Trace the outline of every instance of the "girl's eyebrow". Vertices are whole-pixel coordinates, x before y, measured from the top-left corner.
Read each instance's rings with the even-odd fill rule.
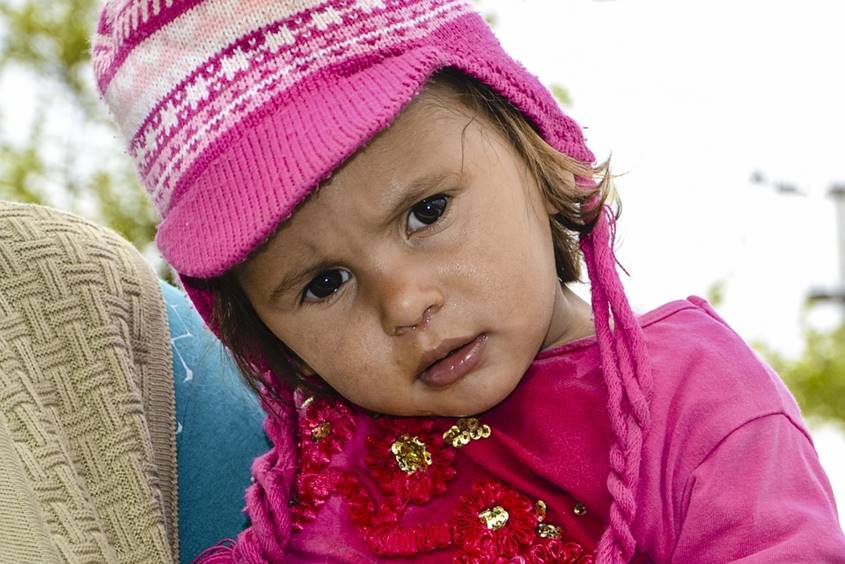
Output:
[[[294,287],[303,283],[305,279],[314,274],[326,265],[319,261],[315,255],[316,250],[311,244],[306,242],[304,248],[300,248],[298,252],[294,252],[294,263],[299,262],[305,265],[300,267],[295,266],[286,272],[275,285],[269,295],[268,302],[273,305],[280,297],[288,292]]]
[[[285,275],[276,286],[272,290],[268,299],[269,303],[273,304],[283,295],[290,291],[293,287],[297,286],[316,271],[320,269],[320,265],[312,265],[298,271],[292,271]]]
[[[394,190],[384,198],[385,207],[383,208],[387,210],[385,224],[392,223],[397,215],[404,212],[419,200],[420,200],[423,194],[440,185],[450,178],[460,178],[462,174],[452,171],[445,171],[441,170],[418,177],[406,185],[398,189]]]

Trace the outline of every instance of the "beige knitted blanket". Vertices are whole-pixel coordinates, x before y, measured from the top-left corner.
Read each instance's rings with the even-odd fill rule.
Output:
[[[178,561],[177,501],[174,400],[167,318],[156,277],[138,253],[117,234],[72,215],[44,207],[0,202],[0,562],[161,563]]]

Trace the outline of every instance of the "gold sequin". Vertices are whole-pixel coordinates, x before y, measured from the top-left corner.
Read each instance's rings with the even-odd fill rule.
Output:
[[[312,395],[305,399],[301,404],[300,408],[303,409],[307,408],[315,399],[316,398]]]
[[[462,418],[457,420],[455,425],[452,425],[443,435],[444,440],[451,444],[454,448],[460,448],[467,445],[473,440],[477,440],[489,438],[492,432],[490,426],[482,423],[476,418],[473,417],[469,418]]]
[[[535,504],[535,512],[537,515],[538,522],[542,523],[545,519],[547,512],[547,508],[546,503],[542,500],[538,500]]]
[[[537,534],[542,538],[551,538],[556,539],[561,537],[561,528],[555,525],[547,523],[540,523],[537,527]]]
[[[425,444],[415,436],[402,435],[395,441],[391,444],[391,451],[394,455],[400,469],[407,474],[412,474],[426,466],[432,465],[432,457]]]
[[[574,505],[572,512],[577,516],[581,516],[586,515],[587,511],[586,507],[583,503],[579,502]]]
[[[324,421],[311,428],[310,435],[312,442],[318,442],[326,437],[330,434],[331,430],[331,426],[330,422]]]
[[[478,513],[478,516],[482,523],[486,525],[488,529],[493,530],[499,529],[505,525],[509,519],[509,515],[503,507],[499,506],[494,506]]]

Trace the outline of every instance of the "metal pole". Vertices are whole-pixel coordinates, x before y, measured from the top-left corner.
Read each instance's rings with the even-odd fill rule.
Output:
[[[836,212],[838,242],[837,251],[838,249],[839,267],[838,288],[840,292],[845,293],[845,184],[835,184],[830,189],[829,193],[835,202]]]
[[[840,303],[843,309],[843,319],[845,319],[845,184],[833,184],[829,190],[829,195],[834,199],[836,212],[837,232],[837,246],[839,269],[839,275],[835,287],[831,289],[821,289],[817,288],[810,291],[809,298],[812,301],[823,301],[836,302]]]

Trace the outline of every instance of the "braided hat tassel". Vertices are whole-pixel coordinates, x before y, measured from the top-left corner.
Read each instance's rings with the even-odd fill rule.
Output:
[[[582,236],[580,243],[591,283],[592,303],[604,377],[608,393],[608,413],[614,438],[610,451],[610,471],[607,481],[607,486],[612,498],[609,525],[603,534],[596,550],[598,562],[618,564],[630,561],[636,547],[631,528],[636,512],[636,497],[643,438],[650,425],[650,404],[652,385],[652,373],[642,331],[628,302],[615,267],[616,261],[612,247],[615,234],[615,220],[609,207],[605,207],[590,234]],[[610,325],[611,312],[615,325],[613,329]]]

